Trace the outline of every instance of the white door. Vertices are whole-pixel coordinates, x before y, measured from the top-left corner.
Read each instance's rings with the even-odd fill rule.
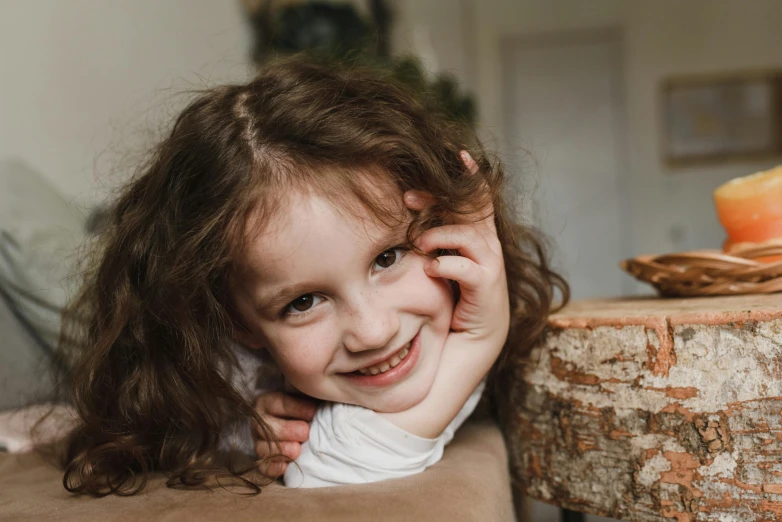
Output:
[[[629,212],[625,209],[622,184],[624,159],[623,126],[623,101],[621,93],[620,54],[621,42],[616,33],[609,31],[591,34],[508,39],[502,44],[506,114],[505,129],[507,138],[518,157],[520,149],[528,151],[533,159],[519,173],[525,178],[537,178],[532,211],[537,225],[554,241],[553,261],[570,283],[573,299],[623,295],[632,291],[631,281],[617,266],[631,249],[625,234]]]

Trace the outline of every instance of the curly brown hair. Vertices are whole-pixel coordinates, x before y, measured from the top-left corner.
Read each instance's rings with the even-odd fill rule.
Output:
[[[232,346],[242,323],[232,303],[230,291],[238,257],[246,239],[248,216],[273,215],[279,196],[295,182],[310,185],[341,183],[372,211],[382,213],[383,204],[362,191],[361,175],[380,171],[400,189],[426,191],[434,196],[434,206],[417,214],[407,234],[410,241],[425,230],[476,210],[476,195],[487,185],[494,204],[497,232],[503,247],[512,317],[508,339],[490,377],[498,409],[509,398],[498,392],[504,369],[523,358],[542,333],[558,287],[564,304],[568,295],[567,283],[549,268],[542,244],[532,229],[515,223],[506,200],[504,173],[499,161],[489,159],[470,128],[446,119],[382,73],[350,67],[329,67],[298,58],[277,63],[248,83],[223,86],[200,92],[178,117],[170,131],[122,191],[111,210],[111,219],[89,264],[81,292],[65,311],[59,356],[67,369],[61,379],[80,421],[68,437],[63,460],[65,489],[75,493],[132,495],[143,489],[151,471],[166,471],[170,487],[207,487],[208,479],[232,476],[257,494],[264,482],[246,476],[259,462],[243,466],[221,455],[217,444],[227,425],[249,420],[251,429],[273,440],[273,432],[230,379],[237,362]],[[459,151],[468,150],[479,166],[478,176],[466,175]]]

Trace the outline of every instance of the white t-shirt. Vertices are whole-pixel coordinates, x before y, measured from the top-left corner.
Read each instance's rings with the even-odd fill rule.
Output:
[[[309,440],[302,444],[302,451],[296,462],[288,465],[284,478],[285,485],[289,487],[322,487],[346,484],[366,483],[412,475],[421,472],[441,459],[444,447],[452,440],[455,432],[474,410],[479,401],[485,385],[484,380],[472,393],[456,416],[439,437],[432,439],[420,437],[409,433],[373,411],[363,407],[339,403],[326,403],[319,408],[311,425]]]

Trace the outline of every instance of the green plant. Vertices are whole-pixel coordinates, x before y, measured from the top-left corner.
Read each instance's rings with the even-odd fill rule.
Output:
[[[435,110],[440,111],[447,117],[473,126],[476,118],[476,108],[472,98],[461,90],[457,81],[451,74],[429,74],[418,59],[413,56],[394,57],[388,52],[390,13],[383,0],[370,0],[372,20],[363,19],[352,5],[345,3],[308,2],[275,6],[271,0],[266,2],[246,0],[245,4],[255,39],[252,54],[253,60],[261,66],[271,57],[288,54],[307,53],[313,60],[321,62],[338,61],[378,67],[385,70],[394,78],[416,92]]]

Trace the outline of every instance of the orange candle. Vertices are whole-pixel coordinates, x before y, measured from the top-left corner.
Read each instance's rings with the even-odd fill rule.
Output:
[[[782,240],[782,165],[770,170],[731,180],[717,188],[714,193],[714,199],[719,219],[728,234],[728,238],[723,245],[723,251],[730,252],[745,247],[774,240]]]

